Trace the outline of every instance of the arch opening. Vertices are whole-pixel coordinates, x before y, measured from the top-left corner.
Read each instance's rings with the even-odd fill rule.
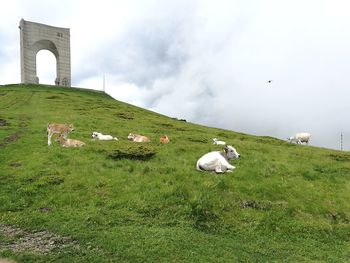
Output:
[[[41,49],[36,55],[36,69],[38,81],[38,83],[42,84],[55,85],[55,81],[57,77],[57,62],[56,57],[53,52],[50,51],[45,49]]]

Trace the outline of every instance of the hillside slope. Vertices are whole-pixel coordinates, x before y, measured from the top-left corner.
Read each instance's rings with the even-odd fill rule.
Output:
[[[187,123],[117,101],[103,93],[79,89],[58,88],[40,85],[0,85],[0,258],[12,258],[19,262],[265,262],[347,262],[350,258],[350,153],[292,144],[269,137],[259,137]],[[210,142],[215,137],[224,140],[235,147],[241,155],[241,159],[230,162],[238,168],[232,173],[221,175],[196,171],[195,164],[198,158],[208,151],[222,149]],[[46,126],[48,122],[73,123],[76,129],[68,136],[86,142],[84,148],[61,148],[55,141],[52,147],[47,146]],[[130,132],[148,135],[152,141],[148,144],[134,144],[126,139]],[[92,141],[91,134],[94,130],[118,137],[119,141],[106,142]],[[161,134],[167,134],[172,142],[161,146],[158,141]]]

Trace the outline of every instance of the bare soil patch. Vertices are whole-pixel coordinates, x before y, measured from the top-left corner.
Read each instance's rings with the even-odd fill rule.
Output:
[[[70,237],[66,237],[55,234],[48,231],[26,231],[14,226],[2,224],[0,224],[0,235],[7,237],[8,241],[4,243],[0,242],[0,250],[9,249],[16,252],[20,252],[24,251],[44,254],[54,250],[77,246],[76,242],[73,241]]]
[[[0,126],[8,126],[9,124],[9,122],[8,121],[4,119],[0,119]]]

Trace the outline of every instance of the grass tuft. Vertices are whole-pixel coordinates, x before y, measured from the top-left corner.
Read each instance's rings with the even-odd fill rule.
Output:
[[[145,145],[135,144],[131,145],[127,145],[126,147],[120,147],[119,149],[112,151],[108,153],[108,157],[109,157],[116,160],[126,159],[135,160],[148,160],[156,155],[156,151],[153,147]]]

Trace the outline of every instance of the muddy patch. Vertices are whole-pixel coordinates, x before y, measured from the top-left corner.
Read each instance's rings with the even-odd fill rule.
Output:
[[[22,166],[23,165],[19,162],[13,162],[12,164],[11,162],[9,166],[14,168],[18,168]]]
[[[30,118],[24,115],[21,115],[19,118],[20,121],[18,126],[20,129],[20,130],[4,138],[2,144],[0,141],[0,147],[4,147],[9,144],[18,140],[21,138],[21,132],[26,129],[27,125],[26,120],[27,122]],[[6,119],[5,121],[7,122]]]
[[[10,135],[4,138],[2,143],[0,143],[0,148],[3,147],[4,147],[9,144],[16,141],[20,138],[20,133],[18,132],[15,133]]]
[[[271,202],[263,202],[252,200],[241,200],[240,202],[240,206],[242,209],[246,209],[250,208],[252,209],[261,210],[266,211],[264,210],[269,210],[273,207],[272,206]]]
[[[48,207],[42,207],[38,209],[39,212],[44,213],[50,213],[52,210],[52,208]]]
[[[134,115],[133,113],[129,113],[119,112],[121,113],[117,113],[116,116],[117,118],[129,120],[133,120],[134,119]]]
[[[49,100],[53,99],[57,99],[62,97],[55,95],[53,95],[51,96],[46,97],[46,99],[51,99]]]
[[[20,119],[19,127],[22,129],[27,127],[27,121],[31,120],[29,119],[31,118],[25,115],[21,115],[19,119]]]
[[[350,161],[350,155],[345,153],[335,153],[327,155],[333,160],[341,162],[346,162]]]
[[[9,126],[10,125],[8,121],[4,119],[0,119],[0,126]]]
[[[4,138],[4,142],[2,143],[7,144],[8,144],[18,140],[20,137],[20,133],[18,132],[15,133],[10,135]]]
[[[69,247],[77,247],[77,243],[69,237],[65,237],[52,233],[48,231],[25,231],[17,227],[9,225],[0,224],[0,234],[6,237],[7,242],[0,242],[0,250],[8,249],[17,252],[27,251],[32,252],[44,254],[49,252],[53,250],[62,249]]]

